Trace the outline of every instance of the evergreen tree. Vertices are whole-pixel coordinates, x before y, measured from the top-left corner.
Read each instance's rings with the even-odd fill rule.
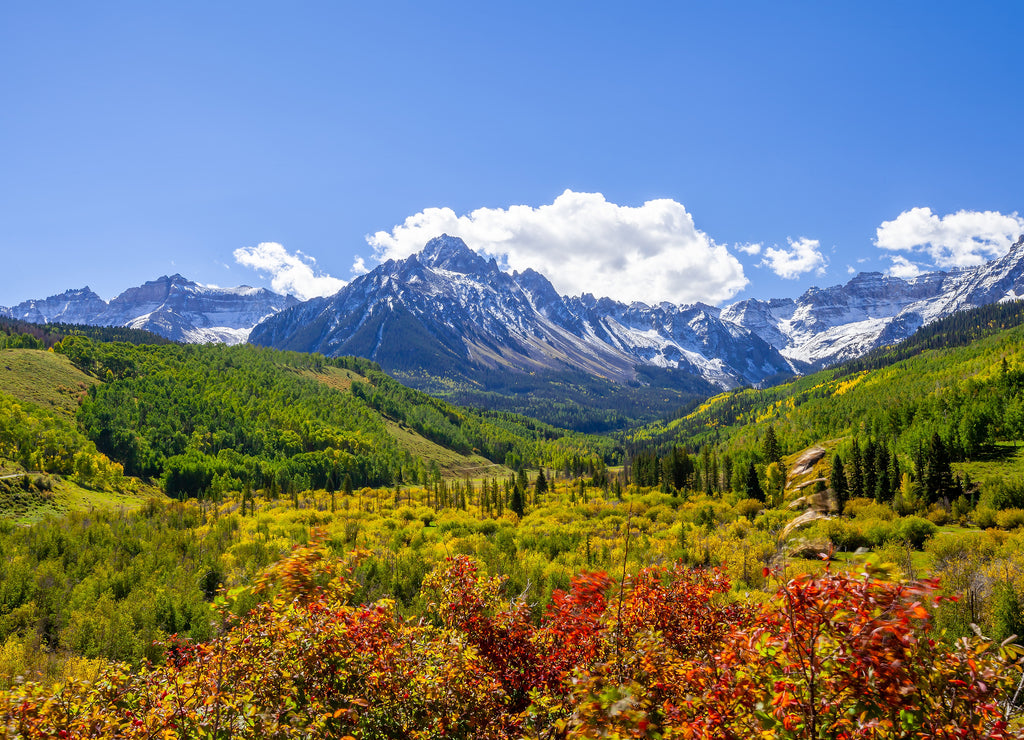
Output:
[[[522,490],[517,483],[513,488],[510,503],[509,505],[513,512],[514,512],[520,517],[524,516],[525,509],[524,498]]]
[[[705,444],[701,449],[701,468],[705,491],[706,495],[711,496],[713,483],[711,476],[711,450],[709,445]]]
[[[548,490],[548,485],[543,468],[541,468],[535,481],[535,495],[539,501],[539,496],[547,492]]]
[[[893,492],[891,486],[890,469],[891,465],[889,452],[884,444],[879,444],[875,451],[875,485],[873,494],[876,502],[885,503],[891,500]]]
[[[516,480],[516,484],[524,493],[529,487],[529,483],[525,467],[520,467],[517,474]]]
[[[765,500],[764,492],[761,486],[755,465],[753,460],[750,460],[746,471],[744,485],[744,492],[747,498],[755,499],[761,502]]]
[[[925,457],[925,473],[923,481],[924,493],[927,503],[934,503],[951,496],[954,490],[953,477],[947,448],[937,431],[932,434]]]
[[[858,440],[854,438],[852,447],[848,457],[848,464],[845,471],[848,485],[850,499],[864,496],[862,464],[861,448]]]
[[[846,503],[849,497],[849,488],[842,461],[839,455],[835,453],[832,463],[832,468],[830,476],[830,485],[835,496],[839,513],[843,512]]]
[[[863,488],[863,495],[867,497],[874,497],[876,494],[877,474],[876,459],[878,450],[878,446],[874,438],[869,437],[864,446],[861,463],[862,484]]]
[[[777,437],[773,425],[769,425],[766,430],[764,438],[762,442],[762,453],[766,463],[777,462],[781,469],[782,457],[781,448]]]

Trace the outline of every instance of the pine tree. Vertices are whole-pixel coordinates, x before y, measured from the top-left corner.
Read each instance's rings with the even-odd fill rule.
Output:
[[[745,477],[745,494],[747,498],[755,499],[761,502],[765,500],[764,492],[761,486],[754,462],[750,459]]]
[[[525,509],[523,493],[518,483],[513,488],[510,503],[510,508],[520,517],[524,516]]]
[[[875,451],[875,485],[873,493],[876,502],[885,503],[891,500],[892,496],[892,491],[890,487],[890,458],[888,449],[883,444],[879,444]]]
[[[858,440],[855,438],[850,452],[848,458],[848,464],[845,471],[848,483],[849,494],[850,498],[864,497],[861,448]]]
[[[830,476],[830,485],[835,496],[839,513],[843,512],[846,503],[849,497],[849,488],[842,461],[839,455],[835,453],[832,463],[832,468]]]
[[[949,498],[954,490],[952,471],[946,446],[937,431],[932,434],[925,457],[925,473],[923,481],[924,493],[927,503],[934,503],[944,498]]]
[[[781,466],[781,459],[782,457],[781,448],[777,437],[773,425],[769,425],[766,430],[762,445],[762,453],[767,463],[776,462]]]
[[[543,468],[541,468],[535,482],[535,495],[538,497],[548,491],[548,485]]]
[[[863,492],[864,497],[874,497],[876,492],[877,474],[876,461],[878,446],[874,439],[869,437],[864,447],[861,465]]]

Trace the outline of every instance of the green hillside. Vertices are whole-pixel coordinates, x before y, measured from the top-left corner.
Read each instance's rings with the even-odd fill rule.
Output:
[[[969,501],[999,508],[1024,505],[1024,464],[1015,446],[1024,436],[1024,329],[1018,320],[1022,310],[1019,304],[964,312],[899,345],[843,366],[819,372],[773,388],[739,390],[712,397],[681,417],[635,430],[627,439],[633,457],[642,461],[680,446],[698,454],[696,476],[712,489],[741,488],[752,463],[764,482],[770,460],[764,448],[769,427],[782,455],[798,453],[816,444],[827,450],[817,469],[827,477],[836,455],[849,466],[854,459],[859,471],[867,454],[873,467],[864,480],[871,486],[856,491],[888,502],[907,484],[928,502],[951,501],[964,493]],[[951,467],[940,481],[936,465]]]
[[[0,349],[0,516],[22,524],[77,510],[122,508],[135,509],[148,497],[161,495],[157,488],[125,477],[121,467],[101,453],[78,427],[74,417],[81,399],[98,381],[75,367],[66,356],[37,349]]]
[[[314,489],[338,490],[345,486],[377,486],[419,482],[442,477],[503,477],[522,465],[578,468],[587,460],[615,463],[617,446],[611,440],[572,433],[513,414],[464,410],[402,386],[369,362],[267,350],[248,346],[141,345],[98,341],[75,333],[54,344],[55,354],[25,349],[4,351],[11,357],[8,386],[21,399],[31,399],[39,415],[46,404],[70,411],[79,393],[84,397],[69,428],[87,439],[99,452],[122,466],[127,476],[159,482],[173,496],[216,496],[226,491],[262,490],[269,495]]]
[[[49,351],[26,349],[1,349],[0,354],[0,391],[21,401],[34,404],[43,408],[60,411],[73,415],[87,390],[100,381],[76,368],[66,356]]]

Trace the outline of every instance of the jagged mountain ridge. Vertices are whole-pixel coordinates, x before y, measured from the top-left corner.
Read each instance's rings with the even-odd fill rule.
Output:
[[[1024,297],[1024,238],[1023,234],[1005,255],[977,267],[947,272],[936,271],[906,279],[875,273],[860,273],[844,285],[824,289],[812,288],[796,299],[744,300],[721,310],[722,319],[747,327],[778,349],[784,356],[809,368],[819,368],[858,357],[873,349],[905,340],[924,325],[962,310]]]
[[[353,281],[331,298],[316,299],[282,312],[259,325],[250,336],[250,342],[285,349],[320,352],[329,356],[354,354],[375,360],[388,370],[465,377],[468,369],[525,372],[579,370],[620,384],[637,382],[637,366],[650,365],[697,377],[723,389],[756,382],[773,375],[793,373],[794,367],[763,339],[744,327],[720,320],[718,309],[701,304],[691,306],[627,304],[588,295],[578,298],[560,297],[546,277],[532,270],[508,274],[470,249],[461,239],[444,235],[431,240],[422,252],[403,260],[391,260]]]
[[[176,341],[237,343],[248,340],[281,348],[368,357],[405,376],[486,377],[489,372],[536,373],[567,370],[599,377],[617,384],[643,383],[641,368],[657,368],[699,380],[708,389],[756,383],[857,357],[877,347],[901,341],[924,325],[960,310],[1024,296],[1024,236],[1002,257],[975,268],[926,274],[907,279],[862,272],[844,285],[810,289],[797,299],[744,300],[720,309],[708,305],[624,304],[605,298],[560,296],[546,277],[533,270],[508,273],[468,248],[460,239],[444,236],[432,240],[418,256],[384,263],[331,296],[299,303],[295,298],[245,286],[225,289],[202,286],[175,274],[129,289],[107,303],[87,287],[0,310],[0,314],[34,323],[63,322],[148,329]]]
[[[30,300],[9,308],[0,308],[0,315],[35,323],[63,323],[102,326],[123,326],[150,331],[175,341],[194,343],[220,342],[234,344],[245,342],[251,329],[265,318],[299,302],[292,296],[283,296],[265,289],[242,286],[234,288],[218,288],[201,285],[176,274],[162,277],[139,286],[127,289],[108,303],[87,287],[69,291],[41,300]]]

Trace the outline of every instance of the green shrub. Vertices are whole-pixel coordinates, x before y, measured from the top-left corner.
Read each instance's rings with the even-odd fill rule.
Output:
[[[764,503],[755,499],[748,498],[739,501],[734,508],[739,516],[745,517],[752,522],[757,514],[765,507]]]
[[[996,526],[996,511],[992,507],[979,504],[974,511],[973,520],[976,526],[982,529],[987,529]]]
[[[895,514],[889,506],[875,502],[873,499],[859,497],[847,501],[843,511],[845,515],[853,518],[862,519],[891,520],[895,518]]]
[[[894,526],[892,536],[894,540],[906,542],[915,549],[921,549],[926,541],[936,533],[937,527],[932,522],[917,516],[909,516],[898,520]]]
[[[941,504],[933,504],[929,509],[926,515],[927,520],[940,527],[947,524],[951,516]]]
[[[1000,511],[996,515],[996,524],[999,528],[1007,530],[1012,530],[1024,525],[1024,509],[1018,508],[1010,508]]]

